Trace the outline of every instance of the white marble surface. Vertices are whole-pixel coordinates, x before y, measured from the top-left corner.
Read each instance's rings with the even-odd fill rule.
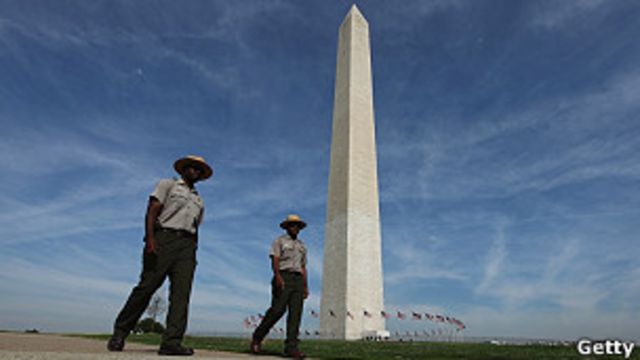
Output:
[[[379,312],[383,309],[383,292],[377,168],[370,51],[368,22],[354,5],[340,26],[335,91],[330,173],[324,251],[323,283],[321,305],[321,332],[325,338],[360,339],[365,331],[385,330],[385,323]],[[371,317],[364,317],[365,310],[371,313]],[[328,313],[330,309],[334,311],[335,318]],[[347,310],[353,316],[347,317]]]

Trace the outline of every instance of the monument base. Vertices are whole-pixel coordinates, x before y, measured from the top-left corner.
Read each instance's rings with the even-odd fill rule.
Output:
[[[374,330],[372,331],[367,331],[363,332],[363,340],[368,341],[385,341],[390,339],[390,332],[385,330]]]

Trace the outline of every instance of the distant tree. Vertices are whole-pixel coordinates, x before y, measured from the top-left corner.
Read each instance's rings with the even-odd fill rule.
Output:
[[[138,322],[138,323],[134,331],[136,333],[158,333],[160,334],[164,332],[165,328],[162,324],[154,320],[150,316]]]
[[[156,323],[158,316],[162,315],[166,310],[166,303],[164,299],[160,294],[156,293],[153,297],[146,310],[146,314]]]
[[[164,325],[157,321],[158,317],[164,313],[167,309],[166,302],[162,296],[157,292],[153,297],[148,306],[145,313],[149,316],[141,320],[140,320],[134,330],[135,333],[163,333],[165,329]]]

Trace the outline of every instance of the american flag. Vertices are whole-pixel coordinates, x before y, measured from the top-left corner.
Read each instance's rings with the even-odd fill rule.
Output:
[[[386,318],[384,319],[389,319],[390,317],[390,316],[387,312],[383,311],[380,312],[380,313],[382,317]]]
[[[429,313],[426,313],[424,314],[427,319],[433,321],[434,317],[433,315]]]
[[[416,320],[420,320],[422,319],[422,315],[420,313],[412,312],[412,319]]]
[[[403,313],[399,311],[397,313],[397,318],[403,320],[406,318],[406,315]]]
[[[460,330],[464,330],[466,327],[466,325],[461,321],[455,318],[452,318],[452,323]]]
[[[315,311],[313,310],[314,309],[310,310],[310,313],[312,317],[317,318],[319,317],[319,314]]]
[[[363,313],[365,317],[370,318],[372,317],[371,313],[370,313],[366,310],[365,309]]]
[[[436,315],[436,320],[439,322],[445,322],[445,318],[441,315]]]

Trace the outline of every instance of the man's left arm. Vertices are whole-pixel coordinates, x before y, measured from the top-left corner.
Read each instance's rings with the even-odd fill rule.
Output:
[[[196,226],[195,240],[196,242],[197,243],[199,239],[199,229],[201,224],[202,224],[204,216],[204,207],[202,207],[200,211],[198,220]]]
[[[301,269],[302,270],[301,272],[303,277],[304,287],[304,299],[307,299],[309,295],[309,292],[307,278],[307,273],[306,266],[303,265]]]
[[[198,224],[196,225],[200,226],[203,222],[204,218],[204,207],[202,207],[200,211],[198,219]]]

